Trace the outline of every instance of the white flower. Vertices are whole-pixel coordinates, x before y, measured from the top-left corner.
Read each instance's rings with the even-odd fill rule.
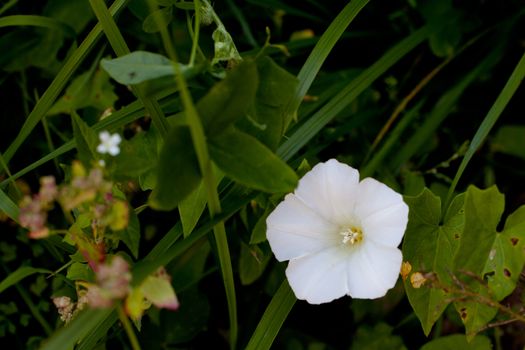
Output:
[[[121,141],[122,141],[120,135],[116,133],[111,135],[108,131],[103,131],[99,133],[100,144],[97,147],[97,152],[103,154],[107,153],[113,156],[119,155],[120,151],[119,145]]]
[[[313,305],[328,302],[346,295],[356,298],[372,299],[382,297],[397,281],[402,261],[401,251],[397,248],[405,231],[408,219],[408,207],[403,201],[402,196],[383,184],[369,177],[359,182],[359,171],[334,159],[325,162],[318,164],[299,181],[298,187],[293,194],[288,194],[284,199],[267,218],[267,237],[272,250],[279,261],[290,260],[286,272],[289,283],[298,299],[304,299]]]

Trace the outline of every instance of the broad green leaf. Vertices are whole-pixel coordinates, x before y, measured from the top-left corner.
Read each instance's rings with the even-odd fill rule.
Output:
[[[240,280],[243,285],[248,285],[256,281],[262,274],[271,258],[271,254],[265,254],[257,245],[253,245],[249,246],[241,242],[241,249],[239,261],[239,274]]]
[[[427,343],[420,348],[420,350],[459,350],[457,349],[466,350],[492,350],[492,345],[488,337],[480,335],[475,337],[469,342],[464,335],[458,334],[440,337],[439,337]]]
[[[120,231],[120,238],[129,249],[135,258],[137,258],[139,253],[140,233],[140,223],[137,215],[134,210],[129,210],[129,221],[128,225],[124,230]]]
[[[178,207],[183,229],[184,237],[187,237],[192,232],[205,209],[208,197],[206,189],[202,180],[197,188],[197,189],[181,202]],[[216,188],[224,176],[220,170],[213,164],[213,172],[216,184],[215,183]]]
[[[75,78],[66,90],[65,94],[55,103],[47,113],[47,115],[53,115],[62,113],[69,114],[74,111],[88,107],[93,107],[100,111],[113,107],[118,98],[114,92],[113,87],[109,81],[109,76],[104,70],[90,70]]]
[[[48,274],[52,273],[52,271],[45,269],[29,267],[30,266],[23,266],[14,271],[8,275],[5,279],[0,282],[0,293],[6,289],[14,285],[23,279],[33,274],[38,273],[43,273]]]
[[[209,141],[210,153],[212,159],[223,172],[229,177],[248,187],[272,193],[275,192],[291,192],[296,187],[298,180],[297,176],[293,170],[283,161],[262,144],[254,137],[239,131],[232,128]]]
[[[265,56],[256,60],[259,79],[259,83],[254,104],[248,113],[247,118],[242,120],[242,130],[256,137],[271,150],[275,150],[284,134],[286,126],[286,121],[285,110],[294,94],[298,83],[297,78],[276,64],[271,58]]]
[[[512,155],[520,158],[525,160],[525,126],[515,125],[506,125],[499,128],[491,144],[491,149],[494,151]]]
[[[101,59],[101,66],[107,71],[110,76],[118,82],[125,85],[132,84],[136,84],[153,79],[166,76],[171,76],[175,74],[174,63],[163,55],[144,51],[135,51],[114,59]],[[184,74],[189,68],[179,63],[179,69]]]
[[[229,126],[236,121],[245,116],[248,109],[253,104],[259,82],[256,65],[254,61],[250,60],[245,60],[227,74],[226,78],[214,85],[206,95],[198,101],[196,107],[206,133],[210,138],[222,132]]]
[[[71,280],[74,281],[80,280],[85,281],[90,281],[90,282],[94,281],[94,274],[92,270],[87,263],[74,262],[74,263],[69,266],[67,270],[67,274],[66,277]]]
[[[98,158],[96,150],[98,143],[98,137],[96,132],[90,127],[75,113],[73,113],[72,118],[73,130],[76,143],[76,147],[78,151],[80,160],[84,163],[85,167],[91,164],[91,160]]]
[[[450,283],[450,273],[452,269],[452,257],[456,254],[463,227],[463,212],[462,208],[464,195],[456,197],[446,214],[444,221],[441,225],[441,199],[425,188],[422,193],[415,197],[405,197],[405,201],[409,207],[409,219],[403,243],[403,259],[412,266],[412,272],[434,272],[441,283]],[[429,334],[434,324],[449,303],[450,296],[441,289],[424,287],[414,288],[410,282],[410,278],[406,278],[404,282],[408,299],[420,321],[425,334]]]
[[[501,300],[513,292],[519,279],[525,263],[525,206],[521,206],[507,218],[503,232],[497,234],[483,273],[484,276],[488,276],[488,284],[491,291],[497,300]]]
[[[479,275],[483,272],[485,264],[487,261],[496,236],[496,228],[501,218],[504,208],[504,197],[495,186],[485,190],[479,189],[473,186],[469,186],[465,199],[465,225],[463,234],[461,238],[459,250],[454,262],[456,270],[464,270]]]
[[[158,9],[150,13],[145,19],[143,23],[143,30],[147,33],[156,33],[165,28],[159,27],[161,26],[166,27],[173,19],[173,11],[171,6]]]
[[[184,199],[197,188],[201,179],[201,175],[197,158],[194,150],[190,132],[188,128],[184,126],[179,126],[171,128],[159,157],[158,173],[157,178],[157,186],[150,195],[149,203],[153,208],[161,210],[172,210]]]
[[[464,209],[465,213],[465,225],[459,248],[454,260],[454,267],[458,278],[463,281],[473,292],[485,297],[490,297],[488,289],[466,273],[475,275],[482,278],[485,267],[490,258],[490,254],[496,239],[496,229],[504,209],[504,197],[495,186],[485,190],[479,189],[470,185],[466,193]],[[497,314],[497,308],[488,305],[477,300],[471,300],[459,301],[454,304],[465,326],[467,336],[469,340]]]
[[[406,350],[407,348],[403,343],[403,339],[399,336],[391,334],[394,328],[385,323],[378,323],[373,328],[368,326],[362,326],[357,330],[352,343],[351,350],[381,350],[385,349],[394,350]]]

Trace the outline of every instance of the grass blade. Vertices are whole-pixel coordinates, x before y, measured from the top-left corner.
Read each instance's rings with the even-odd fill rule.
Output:
[[[22,266],[13,272],[9,274],[10,275],[0,282],[0,293],[1,293],[8,288],[14,285],[23,279],[33,274],[38,273],[43,273],[48,274],[52,273],[52,271],[45,269],[38,268],[34,268],[29,266]]]
[[[284,280],[268,306],[249,342],[245,349],[248,350],[261,350],[270,349],[273,342],[286,318],[297,300],[286,279]]]
[[[19,209],[19,208],[4,191],[0,189],[0,210],[3,212],[10,218],[14,221],[18,223]]]
[[[345,7],[333,21],[321,37],[298,74],[299,85],[285,112],[288,123],[296,114],[298,108],[325,60],[330,52],[345,30],[348,26],[361,10],[370,0],[352,0]]]
[[[71,27],[66,24],[49,17],[32,15],[14,15],[10,16],[7,16],[0,18],[0,27],[17,26],[32,26],[41,27],[49,29],[57,29],[61,31],[66,35],[70,37],[75,37],[76,33]]]
[[[451,184],[446,200],[447,206],[451,199],[458,182],[469,162],[488,134],[498,119],[512,97],[520,85],[525,76],[525,53],[519,61],[507,82],[476,132],[462,161]]]
[[[305,145],[332,119],[375,81],[379,77],[383,74],[410,51],[423,41],[427,36],[427,28],[422,28],[413,33],[408,37],[403,40],[390,50],[371,66],[363,72],[334,97],[316,113],[297,129],[283,145],[279,148],[277,153],[285,160],[289,160],[299,149]]]

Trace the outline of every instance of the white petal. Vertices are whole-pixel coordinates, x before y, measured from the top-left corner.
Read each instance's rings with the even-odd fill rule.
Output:
[[[111,145],[109,148],[108,153],[113,156],[119,155],[120,151],[119,147],[115,145]]]
[[[341,226],[351,225],[355,223],[355,219],[353,215],[354,204],[357,197],[357,190],[359,179],[359,172],[355,169],[334,159],[332,159],[326,162],[318,164],[300,180],[295,193],[304,203],[328,220]]]
[[[278,260],[282,261],[303,256],[326,248],[330,246],[340,244],[341,238],[338,234],[338,227],[323,218],[307,206],[293,194],[288,194],[283,201],[274,210],[268,217],[266,221],[267,227],[267,238],[270,244],[272,250]]]
[[[116,134],[111,135],[111,141],[110,139],[111,144],[117,146],[119,143],[120,145],[121,140],[121,136],[119,134],[115,133]]]
[[[111,137],[109,132],[104,130],[99,133],[99,138],[102,143],[103,143],[107,142],[110,138]]]
[[[408,206],[402,201],[399,202],[366,217],[365,219],[361,220],[362,229],[367,240],[368,238],[379,244],[394,247],[398,246],[405,232],[408,221]]]
[[[382,246],[369,241],[364,243],[355,250],[348,260],[348,292],[351,297],[363,299],[373,299],[383,297],[389,289],[395,285],[399,275],[402,259],[402,255],[400,249]]]
[[[338,245],[301,258],[291,260],[286,270],[286,275],[289,283],[297,298],[305,300],[312,304],[316,304],[325,303],[341,297],[347,294],[347,263],[349,251],[346,246]]]
[[[102,154],[106,153],[107,151],[106,145],[103,143],[102,143],[97,146],[97,152],[101,153]]]

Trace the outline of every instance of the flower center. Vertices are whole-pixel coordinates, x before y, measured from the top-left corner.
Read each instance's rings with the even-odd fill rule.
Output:
[[[343,236],[342,243],[346,244],[350,243],[352,245],[356,244],[362,241],[363,237],[363,236],[362,232],[360,228],[352,227],[345,229],[338,233]]]

